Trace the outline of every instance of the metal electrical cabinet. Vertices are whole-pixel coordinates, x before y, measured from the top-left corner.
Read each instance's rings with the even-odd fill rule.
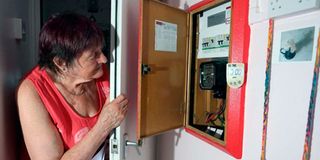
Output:
[[[209,0],[202,1],[194,5],[187,11],[180,10],[154,0],[140,0],[140,24],[138,62],[138,102],[137,138],[142,139],[149,136],[159,134],[165,131],[185,126],[186,131],[215,146],[236,158],[241,158],[242,154],[243,124],[245,84],[238,88],[230,88],[226,83],[226,63],[242,63],[247,64],[249,37],[250,32],[248,24],[248,0],[241,1]]]

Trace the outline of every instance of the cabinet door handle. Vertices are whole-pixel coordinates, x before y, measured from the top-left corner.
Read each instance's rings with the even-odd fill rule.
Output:
[[[142,75],[147,75],[150,71],[151,73],[151,69],[150,66],[146,64],[142,64]]]

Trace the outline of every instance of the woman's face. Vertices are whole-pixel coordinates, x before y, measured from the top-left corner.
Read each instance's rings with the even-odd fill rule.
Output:
[[[75,78],[80,79],[86,81],[90,81],[94,79],[96,79],[102,76],[103,74],[103,70],[102,68],[107,61],[107,59],[104,55],[100,46],[92,49],[86,50],[77,58],[75,60],[71,65],[69,68],[69,74]]]

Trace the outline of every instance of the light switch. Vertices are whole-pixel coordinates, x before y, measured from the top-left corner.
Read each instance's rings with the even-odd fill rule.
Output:
[[[11,21],[12,37],[15,39],[19,39],[19,40],[23,38],[23,32],[22,19],[20,18],[12,18]]]

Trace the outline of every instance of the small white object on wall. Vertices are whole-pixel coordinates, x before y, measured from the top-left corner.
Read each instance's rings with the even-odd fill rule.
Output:
[[[281,16],[290,14],[303,11],[310,10],[319,9],[320,7],[320,0],[269,0],[268,3],[268,16],[269,18]]]
[[[23,30],[22,19],[20,18],[13,18],[12,17],[11,22],[12,38],[19,40],[21,40],[23,37]]]
[[[268,19],[268,1],[266,0],[250,0],[249,6],[249,10],[250,14],[249,15],[249,24],[259,23],[260,22],[264,21]]]

